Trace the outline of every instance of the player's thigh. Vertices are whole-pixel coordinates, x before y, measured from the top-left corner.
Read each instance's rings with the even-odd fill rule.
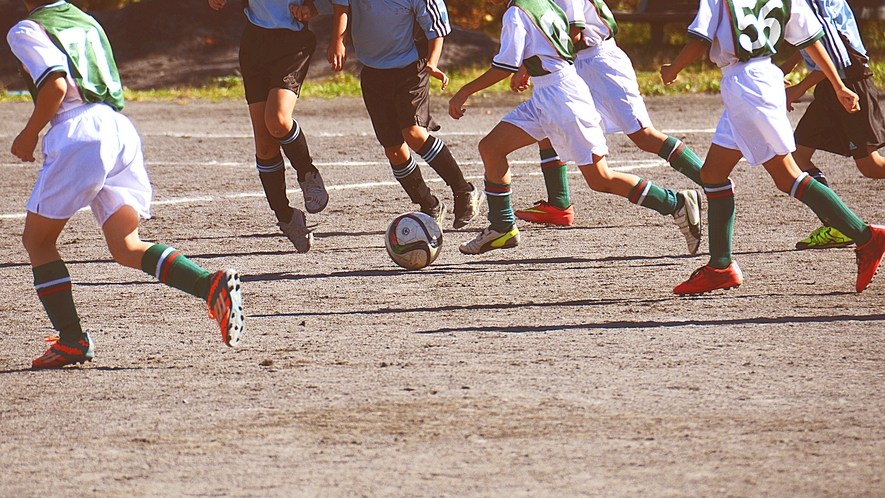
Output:
[[[379,142],[385,149],[400,146],[404,141],[401,130],[406,127],[400,125],[397,114],[392,87],[393,76],[391,71],[368,67],[364,67],[361,72],[360,82],[364,103],[372,123],[375,134]]]

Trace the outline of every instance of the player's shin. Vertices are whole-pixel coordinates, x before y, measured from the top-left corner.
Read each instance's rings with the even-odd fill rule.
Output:
[[[734,188],[732,183],[729,181],[722,184],[710,184],[704,186],[708,207],[708,234],[710,254],[709,266],[718,269],[726,269],[732,261],[732,240],[735,215]]]
[[[850,210],[833,191],[817,182],[808,173],[803,172],[794,182],[790,191],[791,195],[805,204],[814,211],[817,216],[826,224],[835,228],[854,241],[859,246],[865,244],[872,236],[869,226],[865,223]]]

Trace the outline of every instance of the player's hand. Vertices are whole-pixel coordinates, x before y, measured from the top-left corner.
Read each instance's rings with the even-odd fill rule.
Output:
[[[852,91],[846,87],[841,88],[836,90],[840,102],[848,113],[855,113],[860,111],[859,97]]]
[[[665,85],[670,85],[676,81],[678,73],[670,64],[663,64],[660,69],[660,73],[662,81]]]
[[[208,2],[209,6],[215,10],[219,10],[225,6],[226,4],[226,0],[208,0]]]
[[[804,92],[800,92],[798,86],[794,85],[786,87],[786,105],[788,111],[793,111],[793,103],[798,102],[800,98],[804,95]]]
[[[346,61],[346,50],[343,41],[337,41],[333,40],[327,49],[327,60],[330,64],[333,71],[341,71],[343,68]]]
[[[25,162],[35,162],[34,152],[36,149],[38,139],[38,135],[30,133],[24,130],[14,139],[11,149],[11,153],[20,159]]]
[[[461,91],[458,91],[449,101],[449,114],[452,118],[457,120],[464,116],[465,112],[464,106],[465,107],[468,96],[463,95]]]
[[[524,67],[525,66],[520,66],[519,70],[511,77],[510,82],[510,87],[512,91],[517,93],[522,92],[526,90],[530,87],[530,77]]]
[[[448,76],[442,71],[438,69],[438,67],[428,64],[426,66],[426,70],[429,75],[441,81],[442,82],[441,89],[444,89],[448,86],[449,80]]]
[[[290,12],[292,13],[295,19],[302,23],[306,23],[312,18],[312,14],[310,8],[306,6],[298,6],[290,4],[289,7]]]

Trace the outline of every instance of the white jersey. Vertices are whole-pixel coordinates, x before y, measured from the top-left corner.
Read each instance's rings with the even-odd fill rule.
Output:
[[[588,47],[594,47],[599,45],[607,39],[613,38],[614,34],[610,25],[606,23],[604,19],[609,19],[614,22],[611,12],[602,1],[599,6],[589,0],[553,0],[565,12],[570,26],[581,28],[584,42]]]
[[[41,88],[50,75],[63,72],[67,86],[67,91],[58,113],[72,110],[85,104],[72,77],[68,58],[51,40],[38,23],[32,20],[23,20],[18,23],[8,32],[7,40],[13,53],[33,80],[37,88]]]
[[[709,56],[711,61],[721,68],[727,67],[740,61],[736,54],[732,23],[730,19],[728,6],[726,0],[700,0],[698,13],[688,29],[688,36],[701,41],[710,46]],[[784,27],[783,38],[791,44],[799,48],[804,48],[818,39],[822,33],[822,27],[813,14],[805,0],[783,0],[790,3],[790,18]],[[743,23],[748,21],[765,23],[765,20],[753,19],[738,20]],[[782,4],[780,0],[769,0],[769,3],[776,3],[778,8]],[[740,0],[731,0],[737,5]],[[749,1],[754,4],[758,2]]]
[[[492,67],[515,73],[523,63],[525,59],[536,56],[540,59],[541,66],[547,73],[554,73],[572,65],[570,61],[564,59],[552,45],[548,39],[534,24],[531,18],[521,9],[515,6],[511,6],[504,12],[501,39],[501,46],[498,54],[493,58]]]

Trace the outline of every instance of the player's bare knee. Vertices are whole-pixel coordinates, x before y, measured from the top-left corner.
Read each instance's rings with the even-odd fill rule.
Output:
[[[506,156],[502,151],[499,143],[495,140],[491,139],[487,136],[480,140],[478,147],[478,152],[485,162],[488,159],[498,159],[502,156]]]

